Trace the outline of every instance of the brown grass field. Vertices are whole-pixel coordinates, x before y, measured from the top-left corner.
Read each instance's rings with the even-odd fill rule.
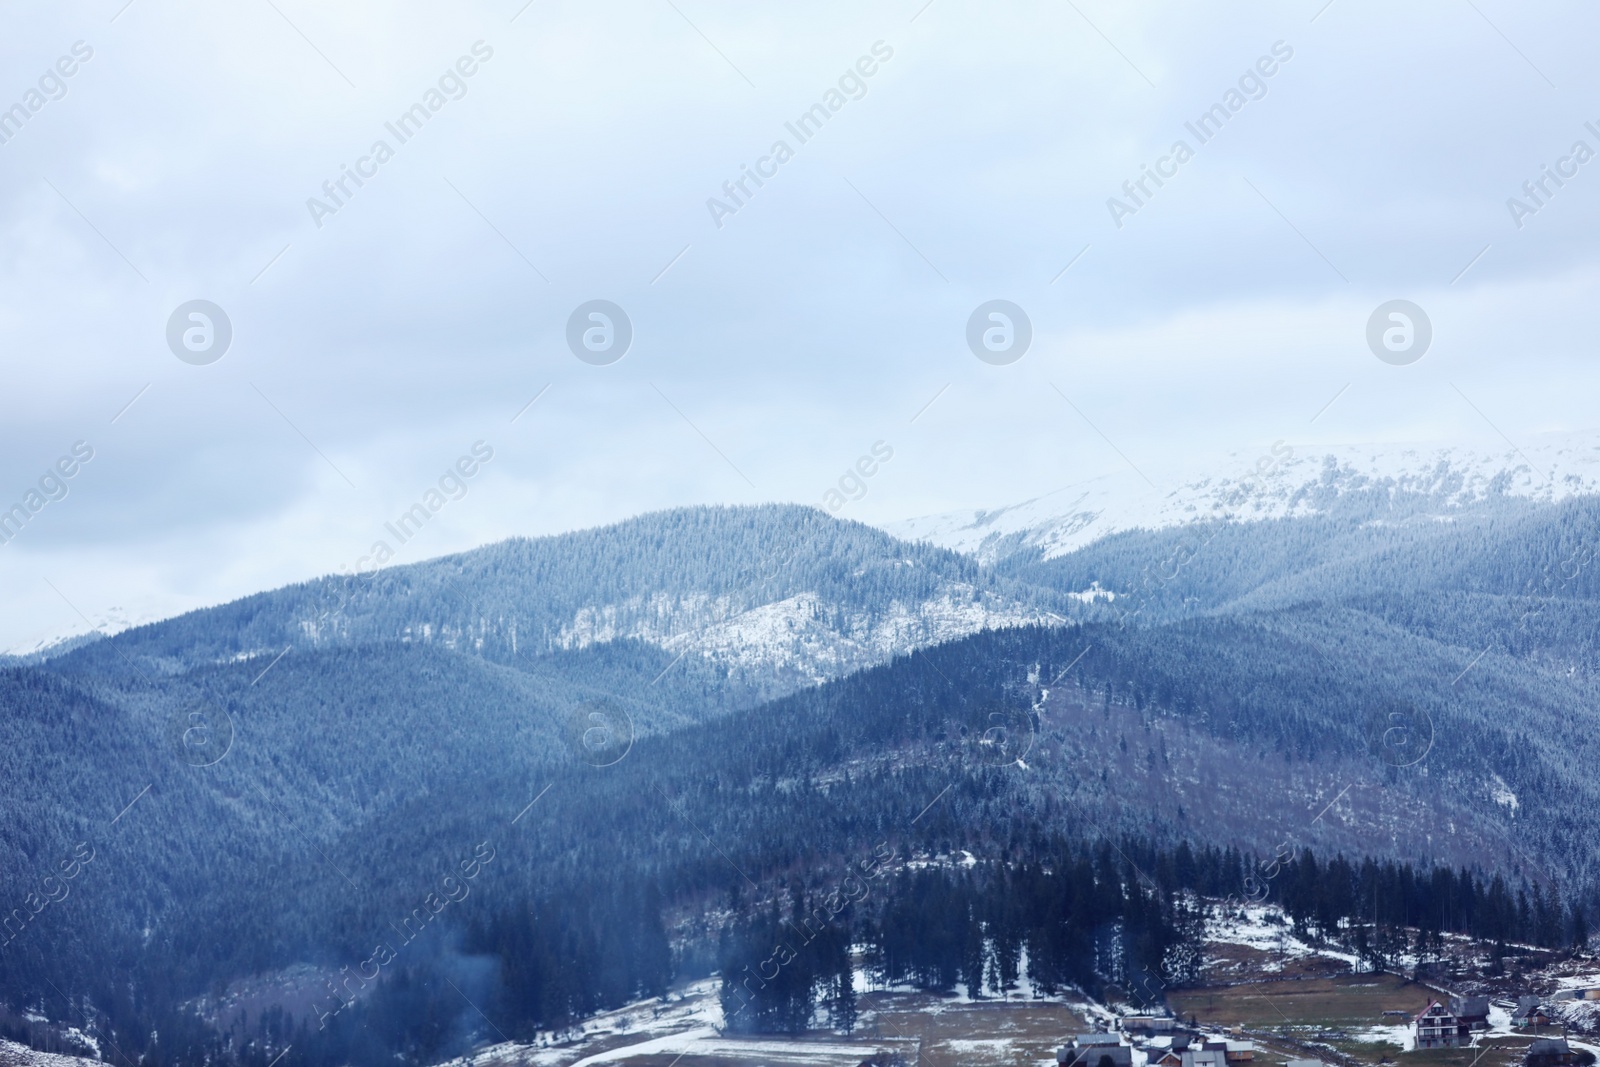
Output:
[[[1201,1023],[1269,1030],[1288,1028],[1298,1031],[1307,1029],[1358,1031],[1385,1024],[1384,1010],[1419,1011],[1442,994],[1425,986],[1389,974],[1341,975],[1249,983],[1225,987],[1177,991],[1170,998],[1174,1009],[1186,1018],[1192,1013]]]
[[[1071,1034],[1085,1031],[1087,1023],[1062,1004],[1051,1003],[991,1001],[967,1006],[923,995],[871,994],[862,998],[863,1018],[884,1037],[904,1036],[921,1040],[924,1063],[937,1067],[992,1067],[1037,1064],[1044,1061],[1054,1062],[1055,1050]]]
[[[1382,1017],[1385,1010],[1420,1011],[1432,999],[1444,999],[1445,993],[1393,975],[1343,975],[1248,983],[1225,987],[1184,990],[1171,995],[1172,1006],[1186,1018],[1192,1013],[1200,1023],[1223,1026],[1240,1026],[1257,1031],[1258,1051],[1255,1067],[1269,1067],[1280,1059],[1309,1054],[1294,1043],[1315,1040],[1320,1033],[1326,1044],[1364,1063],[1393,1063],[1409,1067],[1516,1067],[1530,1038],[1499,1038],[1483,1041],[1479,1048],[1419,1050],[1403,1054],[1399,1046],[1362,1032],[1404,1021]],[[1260,1036],[1260,1030],[1283,1036],[1280,1040]]]

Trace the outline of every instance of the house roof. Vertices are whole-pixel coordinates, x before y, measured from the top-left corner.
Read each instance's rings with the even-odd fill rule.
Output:
[[[1564,1055],[1570,1053],[1570,1048],[1565,1038],[1547,1038],[1533,1041],[1529,1046],[1527,1052],[1527,1056],[1548,1055]]]
[[[1058,1050],[1057,1061],[1060,1064],[1072,1063],[1084,1067],[1096,1067],[1104,1060],[1109,1060],[1115,1065],[1122,1067],[1131,1067],[1133,1047],[1126,1045],[1116,1045],[1092,1044],[1080,1046],[1071,1046]]]
[[[1416,1019],[1420,1020],[1425,1017],[1434,1016],[1453,1016],[1454,1012],[1446,1008],[1438,1001],[1434,1000],[1429,1003],[1422,1011],[1417,1014]]]

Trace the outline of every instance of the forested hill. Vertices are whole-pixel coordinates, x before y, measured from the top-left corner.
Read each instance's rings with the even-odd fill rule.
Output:
[[[818,509],[794,505],[686,508],[647,515],[607,527],[536,539],[520,538],[425,562],[318,579],[130,630],[52,660],[55,670],[130,678],[140,670],[158,675],[236,659],[259,659],[262,667],[284,648],[323,649],[389,642],[431,644],[508,664],[624,639],[641,641],[714,668],[718,674],[769,695],[832,678],[908,650],[992,627],[1059,619],[1055,594],[1011,581],[949,550],[900,542],[869,526],[833,519]]]
[[[506,1018],[544,1026],[658,987],[667,975],[705,973],[774,907],[791,907],[796,892],[825,893],[850,865],[877,853],[926,860],[970,854],[984,865],[1045,861],[1054,842],[1113,842],[1124,852],[1210,845],[1229,851],[1218,876],[1228,885],[1263,867],[1236,852],[1364,856],[1465,869],[1485,884],[1498,872],[1526,899],[1584,905],[1574,882],[1481,863],[1503,854],[1520,828],[1490,803],[1475,815],[1461,783],[1394,766],[1358,721],[1371,679],[1340,687],[1325,658],[1289,641],[1270,659],[1221,654],[1260,638],[1232,621],[1136,632],[1102,624],[980,634],[749,710],[656,733],[617,750],[574,743],[553,695],[505,668],[440,648],[389,646],[311,654],[254,688],[243,665],[228,665],[240,731],[228,756],[210,767],[179,766],[125,717],[39,670],[8,672],[12,701],[30,698],[36,736],[112,753],[63,781],[62,806],[93,797],[69,827],[41,806],[53,776],[33,780],[43,862],[81,835],[93,851],[67,898],[46,908],[0,956],[0,979],[12,1003],[49,1002],[53,987],[90,997],[124,1048],[152,1032],[168,1035],[158,1057],[187,1062],[169,1043],[181,1033],[195,1056],[223,1054],[185,1002],[252,976],[290,975],[298,963],[330,976],[361,965],[385,945],[402,961],[389,983],[337,1023],[337,1042],[297,1041],[307,1065],[377,1061],[403,1037],[431,1056],[449,1051],[460,1008],[420,1032],[427,990],[447,976]],[[1464,780],[1506,772],[1504,735],[1482,734],[1483,747],[1440,749]],[[873,898],[888,909],[930,886],[902,879]],[[1087,980],[1086,957],[1068,956],[1056,980]],[[904,966],[946,973],[907,945]],[[1427,831],[1453,819],[1461,838],[1430,840]],[[618,705],[605,699],[578,708],[613,715]],[[323,1013],[335,1004],[320,987],[310,1004]],[[1304,674],[1305,692],[1283,689],[1294,672]],[[121,1000],[112,974],[139,995]],[[268,1038],[242,1023],[236,1037]]]

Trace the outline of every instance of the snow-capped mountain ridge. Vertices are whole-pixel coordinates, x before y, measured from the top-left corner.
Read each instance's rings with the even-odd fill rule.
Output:
[[[1038,551],[1045,559],[1065,555],[1108,535],[1132,529],[1159,529],[1203,520],[1259,521],[1324,513],[1337,506],[1379,496],[1387,502],[1408,501],[1417,513],[1446,518],[1453,512],[1507,497],[1547,503],[1600,491],[1600,433],[1550,435],[1517,445],[1387,445],[1295,446],[1279,441],[1252,453],[1242,451],[1192,465],[1157,489],[1135,476],[1108,476],[1082,482],[1009,506],[939,514],[884,524],[886,532],[906,540],[926,541],[992,562],[1020,551]]]

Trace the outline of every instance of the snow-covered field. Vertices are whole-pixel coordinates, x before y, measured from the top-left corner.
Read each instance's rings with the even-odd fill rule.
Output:
[[[1258,965],[1264,973],[1279,973],[1288,961],[1319,957],[1337,960],[1356,967],[1357,959],[1353,954],[1334,949],[1315,946],[1295,936],[1280,909],[1273,905],[1255,904],[1214,911],[1206,921],[1205,938],[1210,943],[1242,945],[1269,954],[1270,959]]]
[[[1091,1013],[1109,1020],[1111,1013],[1075,998],[1036,999],[1020,991],[1005,999],[973,1000],[963,995],[937,996],[907,989],[873,990],[862,993],[858,1026],[850,1037],[822,1031],[790,1037],[771,1035],[740,1036],[722,1033],[716,979],[693,983],[664,1001],[650,1000],[587,1021],[580,1032],[542,1035],[534,1043],[499,1043],[440,1067],[593,1067],[624,1062],[662,1067],[681,1062],[681,1067],[735,1063],[801,1067],[853,1067],[881,1053],[915,1064],[920,1050],[925,1061],[951,1067],[957,1064],[990,1067],[1053,1063],[1053,1050],[1070,1035],[1085,1030]],[[1142,1052],[1135,1057],[1135,1067],[1145,1067]]]
[[[468,1057],[448,1062],[455,1067],[485,1067],[514,1064],[536,1067],[571,1067],[577,1063],[602,1062],[609,1052],[621,1052],[624,1056],[641,1055],[674,1045],[673,1056],[698,1041],[714,1038],[723,1021],[716,994],[717,980],[707,980],[690,985],[667,998],[654,998],[595,1016],[569,1031],[542,1034],[531,1043],[511,1042],[492,1045]]]
[[[1403,1051],[1413,1051],[1415,1047],[1415,1030],[1411,1024],[1376,1025],[1349,1034],[1356,1041],[1375,1043],[1387,1043],[1397,1046]]]

